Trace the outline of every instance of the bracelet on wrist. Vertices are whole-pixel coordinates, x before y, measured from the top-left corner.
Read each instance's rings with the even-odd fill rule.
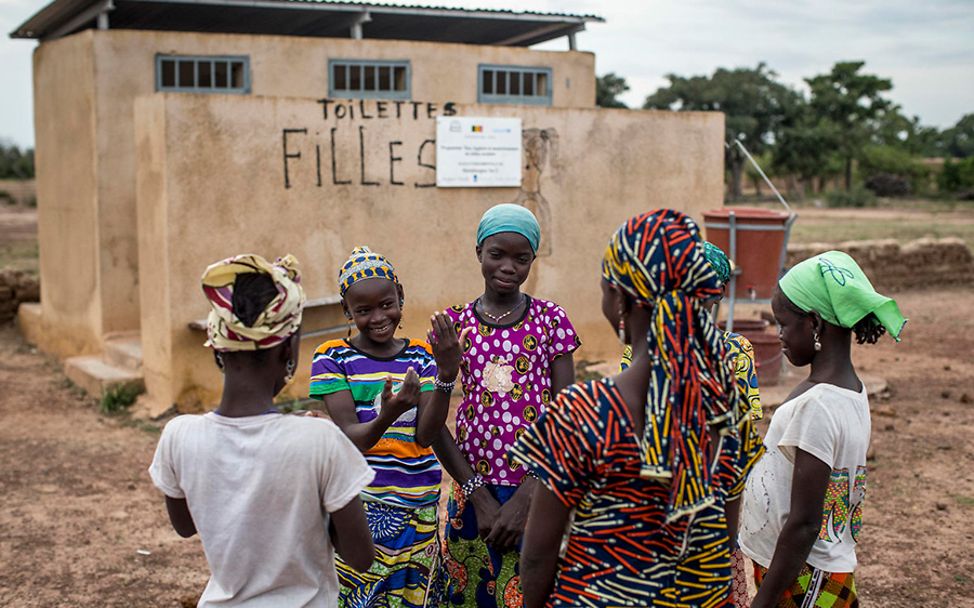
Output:
[[[486,485],[486,480],[480,474],[476,474],[461,485],[460,489],[465,499],[470,497],[475,491]]]
[[[455,378],[452,382],[443,382],[438,376],[434,378],[434,386],[436,390],[449,394],[453,392],[456,382]]]

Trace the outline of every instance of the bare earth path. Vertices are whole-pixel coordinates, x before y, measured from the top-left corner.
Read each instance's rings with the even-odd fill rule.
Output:
[[[103,416],[89,400],[79,398],[64,381],[55,364],[24,345],[13,326],[0,328],[0,606],[177,606],[194,600],[206,582],[207,570],[198,539],[182,540],[169,529],[160,495],[153,489],[146,472],[158,434],[120,419]],[[974,317],[970,313],[973,290],[900,293],[899,300],[910,321],[900,346],[888,341],[873,347],[857,347],[854,354],[861,368],[887,377],[893,397],[874,401],[873,436],[876,458],[871,464],[859,576],[864,605],[883,608],[942,607],[974,607],[974,405]]]

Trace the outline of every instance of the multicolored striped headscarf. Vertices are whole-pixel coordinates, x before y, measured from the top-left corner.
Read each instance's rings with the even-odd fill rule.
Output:
[[[250,351],[269,349],[284,342],[300,328],[305,297],[301,284],[297,258],[289,254],[272,264],[258,254],[242,254],[214,263],[207,268],[201,279],[204,293],[211,306],[207,321],[207,341],[205,345],[219,352]],[[234,314],[232,302],[235,280],[239,274],[260,273],[268,275],[272,280],[278,292],[251,326],[247,326]]]
[[[703,509],[714,502],[711,474],[711,438],[707,428],[714,428],[723,433],[733,432],[737,393],[722,336],[702,301],[721,293],[716,274],[706,258],[698,227],[691,218],[676,210],[662,209],[634,217],[620,227],[611,239],[603,260],[603,278],[626,292],[638,305],[651,310],[651,324],[648,334],[648,347],[652,362],[650,383],[647,395],[641,476],[670,481],[670,496],[667,508],[667,522]]]
[[[360,280],[375,278],[388,279],[399,285],[399,281],[393,266],[383,255],[372,252],[367,246],[359,246],[354,248],[349,257],[340,269],[339,278],[340,295],[343,297],[351,285]]]

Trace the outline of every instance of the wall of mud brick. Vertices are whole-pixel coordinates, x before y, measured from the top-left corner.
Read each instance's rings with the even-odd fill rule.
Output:
[[[25,302],[39,302],[40,291],[38,279],[34,276],[20,271],[4,270],[0,272],[0,324],[5,323],[13,319],[16,315],[19,304]]]
[[[974,256],[964,241],[956,238],[922,239],[901,245],[895,240],[854,241],[843,243],[827,243],[793,244],[789,246],[786,266],[790,266],[813,255],[835,249],[844,251],[856,259],[877,289],[881,291],[895,291],[928,287],[970,284],[974,279]]]

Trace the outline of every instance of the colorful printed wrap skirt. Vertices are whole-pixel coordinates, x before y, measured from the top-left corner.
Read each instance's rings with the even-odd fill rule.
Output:
[[[829,573],[812,567],[806,564],[793,584],[783,595],[777,604],[778,608],[858,608],[859,604],[853,573]],[[759,589],[767,570],[755,563],[754,568],[755,582]]]
[[[366,500],[363,504],[376,550],[376,559],[367,573],[359,573],[345,564],[336,555],[336,564],[340,586],[339,606],[343,608],[435,608],[438,604],[437,594],[439,563],[438,523],[436,505],[411,509]]]
[[[522,602],[519,573],[519,553],[515,551],[501,553],[488,546],[479,536],[475,511],[472,506],[468,508],[458,486],[454,482],[448,504],[448,516],[443,554],[445,585],[442,607],[488,608],[521,608]],[[486,487],[500,504],[507,502],[518,488],[514,486],[487,485]]]

